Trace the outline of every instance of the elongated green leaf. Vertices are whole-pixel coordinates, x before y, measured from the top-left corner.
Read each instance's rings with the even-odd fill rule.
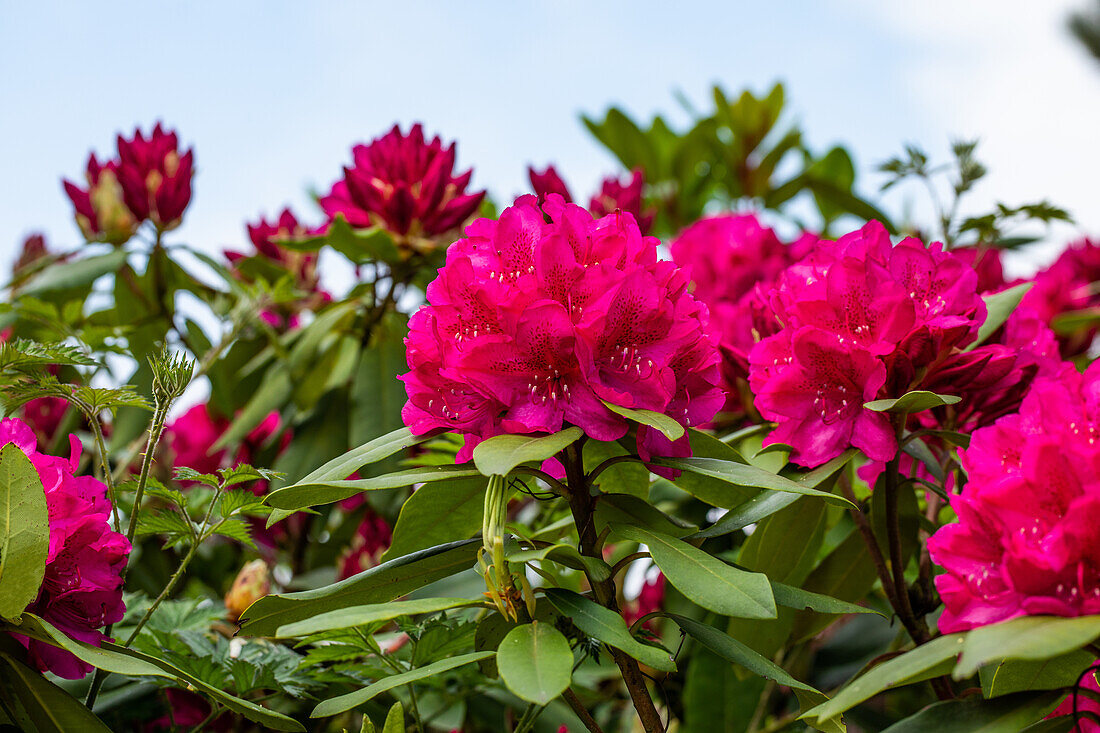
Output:
[[[364,466],[380,461],[398,452],[431,439],[434,434],[415,435],[405,426],[368,442],[340,456],[329,461],[303,478],[297,485],[305,485],[345,479]]]
[[[387,714],[383,727],[382,733],[404,733],[406,729],[404,722],[404,712],[402,703],[397,700],[391,707]],[[363,719],[366,720],[366,715]]]
[[[713,506],[728,509],[733,509],[763,492],[756,488],[737,486],[725,480],[685,470],[676,478],[672,480],[675,485],[699,499]],[[688,433],[693,458],[710,458],[747,464],[745,457],[730,445],[701,431],[689,428]]]
[[[763,491],[725,514],[711,526],[691,535],[690,539],[718,537],[739,530],[789,506],[799,499],[798,495]],[[812,488],[816,488],[830,479],[853,459],[859,453],[856,449],[851,449],[836,458],[798,477],[796,483]]]
[[[966,352],[972,350],[983,343],[999,328],[1004,324],[1034,283],[1027,282],[990,295],[984,296],[987,312],[986,320],[979,329],[976,340],[965,348]]]
[[[481,605],[484,601],[459,598],[426,598],[351,607],[323,613],[302,621],[281,626],[276,632],[276,636],[282,638],[300,637],[331,630],[350,628],[394,619],[399,617],[431,613],[450,609]]]
[[[384,561],[447,542],[470,538],[479,532],[482,525],[486,480],[475,468],[476,477],[441,481],[427,484],[416,490],[402,505],[394,530],[391,544],[382,557]]]
[[[654,561],[672,585],[694,602],[706,609],[728,616],[743,618],[776,618],[777,612],[768,577],[759,573],[751,573],[731,566],[695,547],[678,539],[636,527],[619,525],[613,528],[623,538],[647,545]]]
[[[595,486],[603,493],[629,494],[644,499],[649,496],[650,482],[650,474],[647,468],[639,462],[629,461],[622,461],[603,469],[594,480]],[[584,443],[583,454],[585,472],[590,473],[607,459],[631,455],[618,442],[589,440]]]
[[[414,484],[481,476],[478,470],[467,464],[416,467],[367,479],[350,479],[308,483],[303,482],[273,491],[265,498],[265,502],[278,509],[293,510],[341,501],[362,492],[410,486]]]
[[[500,676],[510,690],[520,698],[539,705],[545,705],[560,695],[569,685],[572,677],[573,653],[566,638],[553,626],[545,622],[534,621],[512,629],[501,642],[497,650],[497,663]]]
[[[505,476],[519,465],[529,462],[541,462],[553,456],[583,436],[583,431],[578,427],[571,427],[558,433],[545,436],[497,435],[482,442],[473,450],[473,460],[478,469],[486,476],[499,475]]]
[[[818,490],[753,466],[729,461],[706,458],[660,458],[652,460],[655,464],[684,471],[691,471],[723,480],[737,486],[749,487],[816,497],[834,505],[846,507],[852,506],[850,502],[839,496]]]
[[[772,592],[777,605],[798,610],[806,610],[829,614],[862,614],[871,613],[886,617],[882,613],[874,609],[857,605],[840,599],[777,582],[771,581]]]
[[[227,429],[210,449],[217,450],[243,439],[272,412],[281,409],[288,401],[294,386],[289,372],[282,364],[271,367],[259,387]]]
[[[55,264],[43,270],[20,290],[20,295],[27,296],[90,285],[101,276],[115,272],[124,264],[128,256],[126,252],[120,248],[105,254],[89,257],[70,262]]]
[[[932,392],[919,390],[909,392],[896,399],[884,399],[871,401],[864,404],[865,408],[872,411],[905,414],[913,413],[942,406],[955,404],[959,402],[961,398],[949,395],[940,395]]]
[[[1030,724],[1038,721],[1056,707],[1062,696],[1061,692],[1026,692],[1006,696],[992,700],[970,699],[941,702],[928,706],[918,713],[887,728],[883,733],[925,733],[930,730],[939,733],[1018,733]]]
[[[983,694],[987,699],[1018,692],[1067,688],[1074,686],[1082,672],[1092,665],[1095,659],[1090,651],[1082,649],[1077,651],[1043,660],[1008,660],[995,666],[987,665],[980,670]]]
[[[281,627],[310,618],[320,613],[356,606],[387,602],[428,584],[472,567],[481,541],[477,539],[454,542],[420,551],[388,561],[337,583],[313,590],[266,596],[253,603],[242,616],[241,628],[244,633],[255,636],[272,636]]]
[[[46,500],[42,482],[35,467],[24,453],[13,443],[7,443],[0,451],[0,618],[12,620],[18,619],[24,608],[36,598],[43,579],[49,544],[49,530]]]
[[[812,592],[851,602],[861,599],[870,591],[878,577],[870,558],[867,546],[858,532],[853,529],[850,533],[812,572],[802,586],[808,592]],[[836,617],[817,613],[803,613],[798,616],[792,631],[794,638],[800,640],[811,637],[834,621]]]
[[[958,680],[972,675],[982,666],[991,662],[1012,659],[1034,660],[1051,658],[1076,650],[1100,637],[1100,616],[1085,616],[1073,618],[1030,616],[977,628],[967,634],[961,659],[953,674]]]
[[[618,649],[650,667],[664,671],[675,671],[676,664],[666,650],[640,643],[630,633],[622,617],[614,612],[577,593],[557,588],[548,588],[545,592],[546,597],[559,613],[566,617],[580,630],[590,636]]]
[[[514,563],[550,560],[574,569],[585,571],[594,582],[600,582],[609,579],[611,568],[604,560],[584,556],[572,545],[561,543],[538,548],[517,551],[506,554],[506,559]]]
[[[598,530],[610,525],[639,525],[675,537],[680,537],[691,534],[693,527],[685,527],[674,522],[672,518],[645,501],[635,496],[623,494],[601,494],[594,514]]]
[[[0,652],[0,675],[4,681],[0,683],[0,693],[5,683],[14,692],[34,727],[39,733],[70,733],[74,731],[93,733],[110,733],[110,729],[99,720],[94,714],[71,695],[45,678],[41,673],[24,665],[8,654]]]
[[[625,408],[603,400],[604,405],[613,412],[633,421],[656,429],[671,441],[679,440],[685,433],[685,427],[669,416],[649,410]]]
[[[360,690],[323,701],[311,713],[310,718],[317,718],[335,715],[352,709],[367,702],[383,692],[423,679],[433,677],[455,668],[481,660],[494,655],[494,652],[476,652],[438,661],[422,667],[384,678]]]
[[[960,654],[965,634],[952,634],[937,638],[917,648],[875,666],[852,681],[838,692],[832,699],[805,712],[800,718],[816,725],[837,717],[843,712],[885,690],[899,685],[921,681],[949,672],[954,665],[956,655]]]
[[[99,648],[69,638],[44,620],[29,614],[24,614],[18,632],[66,650],[83,661],[106,671],[133,676],[145,675],[162,677],[173,680],[181,679],[202,692],[217,699],[221,704],[253,721],[275,730],[288,731],[305,731],[297,721],[247,700],[243,700],[215,687],[167,662],[135,650],[105,642]]]
[[[799,681],[773,662],[720,630],[698,621],[674,614],[662,614],[675,622],[683,631],[715,653],[734,663],[739,664],[754,673],[783,685],[820,694],[815,688]]]

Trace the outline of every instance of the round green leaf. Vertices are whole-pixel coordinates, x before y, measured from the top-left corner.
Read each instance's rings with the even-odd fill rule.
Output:
[[[570,685],[573,661],[573,655],[567,640],[558,630],[544,622],[535,621],[516,627],[505,636],[497,651],[497,664],[502,679],[512,692],[526,701],[545,706],[562,693]]]

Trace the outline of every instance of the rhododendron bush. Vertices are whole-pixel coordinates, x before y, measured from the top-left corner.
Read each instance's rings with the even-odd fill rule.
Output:
[[[26,730],[609,731],[1100,731],[1100,372],[1096,367],[1100,242],[1081,234],[1048,266],[1017,280],[1003,264],[1071,217],[1045,200],[959,216],[959,203],[985,175],[974,143],[956,142],[942,166],[914,147],[881,165],[871,183],[940,195],[937,222],[897,221],[874,200],[845,147],[817,149],[787,115],[779,85],[763,96],[714,94],[715,109],[674,130],[661,116],[642,126],[617,108],[583,122],[622,165],[582,199],[540,151],[514,163],[531,189],[493,201],[454,141],[421,124],[400,124],[352,150],[308,213],[280,206],[241,220],[250,248],[221,252],[186,240],[201,147],[164,122],[119,133],[114,150],[90,152],[82,177],[64,181],[76,238],[63,245],[32,235],[15,263],[0,321],[0,724]],[[335,288],[334,270],[353,276],[350,288]]]

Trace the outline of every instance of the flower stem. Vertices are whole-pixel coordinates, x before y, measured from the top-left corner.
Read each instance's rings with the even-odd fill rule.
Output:
[[[570,507],[579,535],[579,552],[585,556],[601,560],[594,520],[595,498],[590,494],[589,485],[585,475],[579,442],[566,448],[562,455],[568,482]],[[608,648],[620,671],[640,720],[646,733],[664,733],[665,728],[651,698],[638,662],[632,657],[613,647]],[[614,582],[610,577],[600,582],[592,582],[593,595],[598,603],[616,613],[620,612],[617,603]]]
[[[158,404],[151,423],[149,435],[131,511],[131,515],[126,534],[127,540],[132,542],[135,535],[140,507],[143,496],[148,480],[155,453],[162,435],[167,414],[168,405]]]

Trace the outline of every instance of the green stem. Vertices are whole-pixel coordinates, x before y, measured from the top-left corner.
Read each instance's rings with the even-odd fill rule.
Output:
[[[108,456],[103,435],[98,416],[94,414],[88,405],[80,405],[87,417],[92,430],[100,460],[104,479],[112,506],[114,532],[121,534],[121,522],[118,510],[118,499],[112,474],[110,469]]]
[[[167,405],[157,405],[150,428],[149,435],[138,481],[126,535],[131,544],[136,532],[138,518],[141,504],[150,473],[155,453],[162,435],[167,414]]]

